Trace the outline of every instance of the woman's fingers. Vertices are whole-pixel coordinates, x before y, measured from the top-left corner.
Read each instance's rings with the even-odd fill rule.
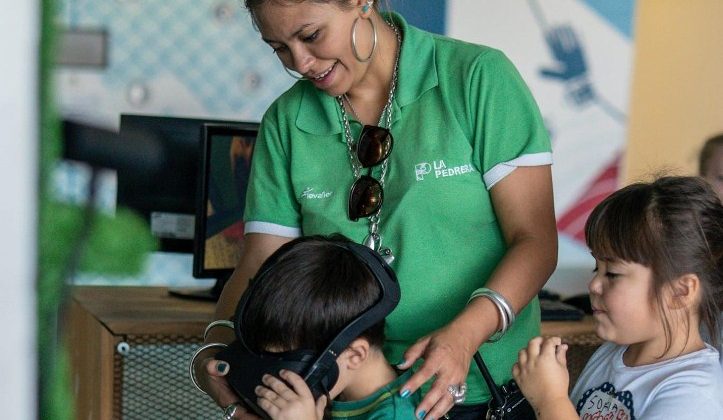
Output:
[[[426,336],[418,340],[414,345],[410,346],[404,354],[404,359],[401,363],[397,364],[397,368],[402,369],[406,369],[412,366],[422,355],[427,347],[430,340],[430,336]]]
[[[217,377],[221,377],[227,374],[229,370],[229,366],[227,362],[210,358],[206,360],[206,371],[209,375]]]
[[[448,389],[449,384],[445,385],[442,379],[438,378],[417,408],[416,412],[419,419],[426,418],[437,419],[442,418],[444,414],[448,412],[454,405],[453,397]]]
[[[417,391],[421,386],[435,375],[439,369],[439,367],[432,358],[426,359],[424,363],[418,371],[413,374],[410,378],[400,389],[400,394],[404,397]]]
[[[205,390],[212,399],[221,407],[225,407],[239,400],[239,398],[230,386],[225,376],[229,371],[229,366],[227,362],[217,360],[212,358],[208,358],[203,361],[206,375],[207,374]]]
[[[431,387],[418,406],[416,412],[418,418],[438,418],[444,415],[454,404],[453,397],[448,389],[450,385],[459,386],[465,382],[470,363],[460,356],[460,352],[455,350],[456,346],[437,343],[436,338],[422,342],[427,344],[423,351],[424,362],[418,371],[414,373],[401,389],[402,396],[414,392],[431,379],[435,378]]]

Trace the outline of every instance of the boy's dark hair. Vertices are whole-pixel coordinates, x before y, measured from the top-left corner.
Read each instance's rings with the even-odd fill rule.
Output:
[[[378,281],[361,261],[347,249],[337,246],[350,241],[340,235],[326,236],[308,236],[295,239],[283,245],[259,268],[259,273],[264,273],[248,301],[242,323],[245,344],[252,350],[258,352],[303,349],[321,352],[344,327],[379,300],[381,291]],[[384,321],[383,320],[359,336],[368,340],[371,346],[381,348],[384,340]],[[270,266],[269,261],[276,261]]]
[[[616,259],[641,264],[651,269],[653,277],[652,297],[657,300],[659,308],[663,308],[661,291],[665,285],[684,274],[695,273],[700,280],[701,298],[699,309],[700,322],[707,327],[714,345],[719,343],[718,317],[723,293],[723,207],[716,194],[703,179],[696,177],[662,177],[651,183],[636,183],[621,189],[609,196],[594,209],[586,223],[585,230],[587,245],[598,259]],[[671,344],[671,323],[662,310],[663,325],[666,337],[666,353]]]
[[[710,160],[714,153],[716,148],[723,147],[723,133],[722,133],[708,139],[705,143],[699,155],[699,165],[698,167],[700,176],[705,176],[708,171],[708,167]]]

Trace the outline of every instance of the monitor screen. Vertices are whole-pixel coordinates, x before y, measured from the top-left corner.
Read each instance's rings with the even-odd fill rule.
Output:
[[[152,234],[160,241],[160,251],[190,253],[195,249],[193,243],[198,177],[204,124],[209,122],[224,123],[228,121],[192,118],[127,114],[122,114],[120,118],[120,139],[128,139],[141,137],[155,140],[152,148],[145,145],[144,152],[155,155],[154,165],[146,165],[143,170],[119,168],[117,176],[118,180],[117,197],[118,204],[134,210],[148,220]]]
[[[203,139],[198,200],[196,204],[196,219],[193,270],[194,278],[214,278],[225,280],[231,273],[237,264],[243,245],[244,224],[243,219],[247,186],[253,149],[258,131],[258,123],[208,123],[203,126]]]

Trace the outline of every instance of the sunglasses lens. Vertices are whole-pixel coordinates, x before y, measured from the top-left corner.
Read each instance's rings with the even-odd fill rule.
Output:
[[[360,136],[357,146],[357,156],[362,166],[366,168],[374,166],[378,164],[388,157],[391,152],[393,143],[393,139],[389,130],[381,127],[365,125]]]
[[[349,219],[355,221],[360,218],[369,216],[375,213],[381,207],[383,200],[383,191],[382,187],[378,181],[372,177],[365,175],[359,178],[353,185],[350,192],[348,210]]]

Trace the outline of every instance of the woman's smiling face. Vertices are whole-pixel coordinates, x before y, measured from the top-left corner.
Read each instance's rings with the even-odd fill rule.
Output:
[[[336,2],[322,3],[307,1],[298,3],[288,2],[267,1],[253,11],[263,40],[273,48],[284,66],[305,76],[318,88],[333,96],[341,95],[349,90],[354,82],[361,78],[361,74],[366,67],[355,59],[351,47],[351,29],[355,19],[360,16],[360,8],[355,6],[357,2],[350,2],[348,10]],[[365,25],[359,24],[357,40],[360,51],[370,51],[372,36],[369,23]]]

